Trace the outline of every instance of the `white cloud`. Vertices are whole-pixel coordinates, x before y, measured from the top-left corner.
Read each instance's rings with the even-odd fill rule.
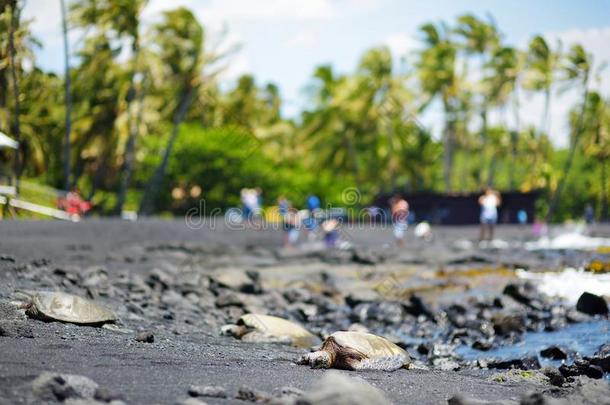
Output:
[[[251,20],[278,19],[287,20],[312,20],[327,19],[336,16],[336,8],[330,0],[260,0],[256,1],[248,0],[212,0],[204,6],[200,7],[193,5],[193,9],[201,11],[202,16],[205,16],[206,21]]]
[[[402,33],[396,33],[398,34],[393,34],[387,37],[384,42],[391,50],[393,55],[399,57],[405,56],[409,52],[417,48],[419,42],[412,37],[406,34]]]
[[[287,39],[286,44],[291,47],[309,47],[315,45],[318,40],[318,36],[317,33],[309,30],[305,30],[297,33],[291,37]]]

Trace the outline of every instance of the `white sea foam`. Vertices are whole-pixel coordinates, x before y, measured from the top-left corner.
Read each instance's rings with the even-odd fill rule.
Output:
[[[567,233],[561,234],[553,238],[545,237],[538,239],[540,240],[525,243],[525,248],[529,250],[555,249],[592,250],[596,249],[600,247],[610,246],[610,238],[590,237],[578,232]]]
[[[532,281],[542,293],[551,296],[562,297],[572,304],[576,303],[581,294],[586,291],[597,295],[610,296],[610,273],[604,274],[597,274],[571,268],[568,268],[561,272],[550,272],[536,273],[523,270],[517,270],[516,273],[519,278]]]

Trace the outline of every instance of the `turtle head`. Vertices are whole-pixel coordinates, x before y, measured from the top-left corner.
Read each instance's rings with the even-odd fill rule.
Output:
[[[245,326],[241,325],[231,324],[227,324],[229,325],[224,325],[221,329],[221,335],[226,336],[232,336],[236,338],[240,338],[247,332],[247,328]]]
[[[334,356],[326,350],[319,350],[305,355],[296,363],[301,364],[309,364],[313,368],[330,368],[332,365],[334,360]]]

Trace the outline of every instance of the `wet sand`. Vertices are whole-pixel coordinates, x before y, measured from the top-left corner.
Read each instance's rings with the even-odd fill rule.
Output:
[[[203,398],[209,403],[244,403],[233,398],[240,387],[247,386],[270,393],[284,385],[306,390],[327,371],[293,364],[303,351],[278,344],[251,344],[218,335],[219,317],[227,319],[260,302],[217,308],[214,317],[205,309],[214,307],[213,295],[188,295],[184,289],[173,295],[165,290],[158,302],[132,310],[128,304],[135,299],[121,290],[119,280],[126,275],[141,275],[153,290],[164,283],[150,284],[150,274],[156,274],[157,280],[168,274],[176,279],[254,269],[259,272],[264,292],[296,285],[321,272],[330,274],[357,296],[386,279],[383,271],[417,288],[412,290],[436,305],[473,289],[471,284],[461,289],[459,272],[474,267],[486,271],[523,265],[536,269],[582,260],[580,256],[541,258],[523,251],[516,258],[514,251],[453,249],[453,242],[460,239],[476,240],[478,227],[436,228],[434,242],[429,244],[416,240],[410,235],[405,248],[397,251],[392,245],[391,230],[386,228],[348,229],[343,237],[363,252],[360,264],[340,252],[314,255],[281,248],[282,232],[277,230],[235,230],[219,225],[214,229],[189,229],[183,221],[144,220],[134,223],[111,220],[88,220],[81,223],[0,221],[0,302],[14,300],[14,290],[63,290],[84,296],[89,295],[118,312],[122,331],[21,319],[13,325],[7,320],[20,316],[5,305],[1,314],[8,331],[0,340],[0,403],[37,403],[31,392],[31,381],[44,370],[87,376],[102,386],[121,394],[127,403],[172,403],[186,394],[192,384],[224,386],[230,399]],[[556,397],[568,396],[575,388],[569,385],[559,388],[538,381],[498,382],[490,378],[495,371],[461,367],[456,371],[445,371],[429,367],[425,370],[341,372],[351,376],[357,375],[381,390],[394,403],[444,403],[456,394],[487,400],[509,400],[517,402],[526,392],[535,391]],[[513,276],[499,274],[482,278],[476,294],[497,294]],[[498,228],[496,237],[509,241],[523,241],[529,237],[529,228],[507,226]],[[133,335],[141,329],[154,332],[155,342],[150,344],[136,342]],[[439,270],[451,273],[447,287],[437,288]],[[74,282],[66,274],[87,274],[87,279]],[[593,231],[602,236],[610,235],[610,227],[599,227]],[[383,253],[383,260],[376,259],[379,252]],[[446,291],[445,297],[439,297],[439,291]]]

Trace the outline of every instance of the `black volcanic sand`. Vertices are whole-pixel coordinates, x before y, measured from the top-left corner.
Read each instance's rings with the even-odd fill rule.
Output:
[[[477,227],[437,228],[431,244],[409,238],[404,249],[394,248],[390,229],[364,227],[344,230],[343,237],[355,247],[345,251],[322,251],[309,243],[300,249],[281,249],[281,230],[229,229],[218,222],[214,228],[189,229],[183,221],[144,220],[134,223],[111,220],[88,220],[80,223],[9,221],[0,222],[0,404],[40,403],[32,392],[32,381],[43,371],[86,376],[132,404],[171,403],[186,397],[191,384],[224,386],[229,399],[201,398],[209,403],[244,403],[234,397],[240,387],[247,386],[270,394],[285,385],[306,391],[327,372],[293,364],[306,351],[279,344],[253,344],[219,336],[219,327],[247,312],[265,312],[294,319],[321,336],[357,323],[406,347],[421,368],[417,370],[340,372],[348,376],[358,376],[380,389],[392,403],[444,403],[455,395],[487,401],[518,403],[527,393],[538,392],[549,398],[570,398],[569,402],[608,403],[609,387],[596,385],[586,377],[571,377],[560,387],[552,385],[541,375],[486,368],[489,361],[481,351],[481,362],[465,362],[450,353],[442,354],[449,346],[483,340],[496,347],[517,341],[524,330],[555,330],[570,323],[593,319],[557,301],[523,288],[513,272],[516,267],[535,271],[585,265],[596,254],[579,252],[528,252],[516,246],[503,250],[470,248],[455,241],[476,240]],[[14,306],[16,290],[62,291],[90,298],[116,311],[120,321],[114,329],[45,322],[26,318],[23,311]],[[510,242],[526,241],[530,228],[499,227],[497,237]],[[520,315],[523,329],[500,333],[498,315]],[[528,299],[524,304],[502,290],[511,284]],[[143,330],[154,333],[154,343],[136,342],[135,335]],[[610,228],[596,228],[597,235],[610,235]]]

